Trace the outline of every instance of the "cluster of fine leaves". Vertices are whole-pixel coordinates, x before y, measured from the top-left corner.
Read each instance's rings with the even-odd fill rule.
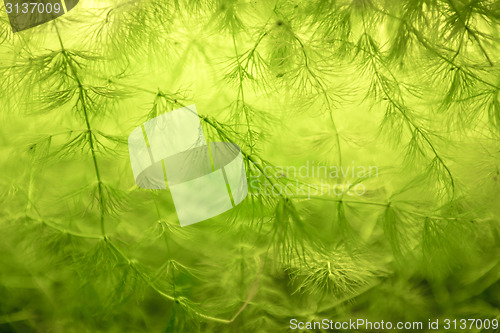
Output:
[[[14,35],[2,4],[0,18],[0,164],[2,171],[0,195],[0,332],[286,332],[293,317],[301,321],[364,319],[375,321],[423,321],[439,318],[500,319],[500,4],[493,0],[304,0],[242,1],[84,0],[62,17]],[[181,229],[170,192],[140,189],[135,185],[126,146],[128,133],[148,119],[195,102],[208,140],[234,142],[242,148],[250,194],[236,208],[211,219]],[[306,178],[285,172],[287,166],[313,168],[320,166],[329,172],[370,165],[378,171],[369,177],[345,171],[329,178],[309,173]],[[318,191],[318,185],[364,186],[363,195]]]

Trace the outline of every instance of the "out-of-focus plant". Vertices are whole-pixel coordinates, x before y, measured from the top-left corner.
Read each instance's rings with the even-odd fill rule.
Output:
[[[306,321],[324,318],[340,321],[360,317],[386,321],[500,317],[500,235],[499,222],[500,131],[499,6],[497,2],[464,0],[350,1],[174,1],[84,1],[64,16],[35,28],[12,34],[6,14],[0,16],[1,191],[0,331],[102,332],[270,332],[287,330],[291,317]],[[180,228],[169,191],[142,190],[134,184],[125,141],[131,130],[148,119],[195,102],[207,137],[212,141],[232,141],[241,147],[250,188],[248,198],[234,209],[208,221]],[[370,164],[379,170],[374,178],[346,172],[324,179],[318,174],[297,181],[283,166],[302,167],[312,161],[329,171]],[[324,180],[330,188],[340,183],[350,190],[360,183],[367,190],[358,196],[318,191]]]

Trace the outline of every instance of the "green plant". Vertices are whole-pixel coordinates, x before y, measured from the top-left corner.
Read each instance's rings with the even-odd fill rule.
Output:
[[[389,321],[423,321],[430,319],[500,318],[499,142],[500,137],[499,4],[494,1],[459,0],[355,1],[173,1],[146,0],[142,1],[84,1],[59,19],[13,35],[5,13],[0,18],[0,101],[3,127],[0,133],[2,176],[1,202],[0,327],[1,331],[118,332],[269,332],[289,330],[290,318],[308,321],[326,318],[339,321],[358,318]],[[232,141],[241,147],[248,175],[249,195],[238,207],[210,220],[180,228],[169,191],[140,190],[134,183],[125,142],[130,131],[148,119],[195,102],[208,141]],[[289,174],[287,166],[300,167],[312,162],[333,177]],[[344,194],[320,193],[317,186],[343,184]],[[357,166],[376,166],[376,176],[352,171]],[[359,185],[367,190],[361,195],[347,195]]]

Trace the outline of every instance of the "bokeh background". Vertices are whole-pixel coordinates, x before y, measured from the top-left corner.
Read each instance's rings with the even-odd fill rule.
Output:
[[[306,321],[323,320],[420,321],[452,319],[500,319],[500,198],[499,1],[443,0],[186,1],[82,1],[73,9],[56,20],[13,34],[3,5],[0,16],[0,235],[0,332],[289,332],[291,318]],[[142,190],[135,185],[128,156],[127,135],[137,126],[154,117],[189,104],[196,104],[207,140],[235,142],[242,148],[251,194],[237,208],[208,220],[181,229],[169,191]],[[331,178],[312,174],[312,163],[331,171],[371,165],[379,171],[372,177],[347,172]],[[364,186],[363,195],[317,193],[317,185]],[[287,167],[307,167],[305,177],[283,172]]]

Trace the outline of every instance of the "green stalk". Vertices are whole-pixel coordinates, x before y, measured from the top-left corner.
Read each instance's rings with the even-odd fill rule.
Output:
[[[411,23],[404,19],[388,12],[382,9],[375,8],[375,10],[387,16],[400,21],[405,25],[406,25],[411,33],[414,34],[420,44],[426,49],[431,52],[439,58],[455,68],[462,71],[467,75],[484,84],[497,90],[500,90],[500,86],[493,83],[487,81],[483,79],[469,70],[464,69],[463,67],[455,63],[453,58],[451,59],[444,55],[436,49],[420,31],[414,27]]]
[[[481,51],[492,68],[494,65],[485,49],[484,48],[476,33],[469,27],[469,19],[465,20],[464,19],[455,4],[453,0],[449,0],[446,2],[448,2],[450,6],[457,15],[459,19],[463,25],[465,30],[476,40]]]
[[[78,75],[77,69],[75,67],[71,58],[67,53],[65,48],[59,31],[56,24],[54,23],[56,30],[62,53],[68,64],[74,80],[77,84],[79,92],[79,100],[81,101],[83,110],[86,127],[88,133],[88,137],[94,168],[95,173],[97,181],[98,191],[98,199],[100,211],[100,219],[101,233],[105,240],[107,240],[105,229],[104,217],[105,213],[105,209],[103,191],[103,185],[96,156],[95,149],[94,141],[92,135],[92,130],[89,119],[88,111],[85,102],[84,88],[82,83]]]
[[[455,191],[455,185],[454,178],[450,170],[441,157],[438,153],[434,145],[428,137],[422,130],[419,126],[415,124],[413,120],[409,117],[405,110],[397,103],[394,100],[391,95],[387,90],[384,84],[381,85],[382,79],[375,60],[375,55],[370,51],[359,48],[368,54],[378,82],[384,94],[389,102],[398,110],[405,120],[406,123],[410,130],[413,129],[419,133],[432,151],[434,155],[442,166],[443,166],[450,180],[452,189],[452,198],[454,197]],[[366,27],[364,14],[362,15],[364,32],[366,35]],[[397,81],[393,73],[389,70],[390,74],[397,83]]]
[[[307,70],[316,83],[318,85],[326,103],[331,124],[333,128],[337,147],[338,158],[339,166],[342,166],[342,155],[340,143],[340,138],[337,126],[333,117],[333,112],[329,95],[328,97],[327,91],[323,84],[319,79],[316,74],[312,71],[309,65],[308,56],[303,43],[299,37],[292,32],[291,32],[295,40],[299,43],[304,59],[304,64]]]
[[[237,107],[239,106],[240,96],[241,96],[242,107],[244,112],[250,144],[249,143],[250,153],[253,153],[254,141],[252,131],[250,126],[250,122],[248,113],[245,106],[244,92],[243,85],[243,81],[244,81],[240,63],[239,56],[236,44],[235,35],[234,30],[232,33],[232,38],[234,50],[237,62],[239,83],[237,101]]]

